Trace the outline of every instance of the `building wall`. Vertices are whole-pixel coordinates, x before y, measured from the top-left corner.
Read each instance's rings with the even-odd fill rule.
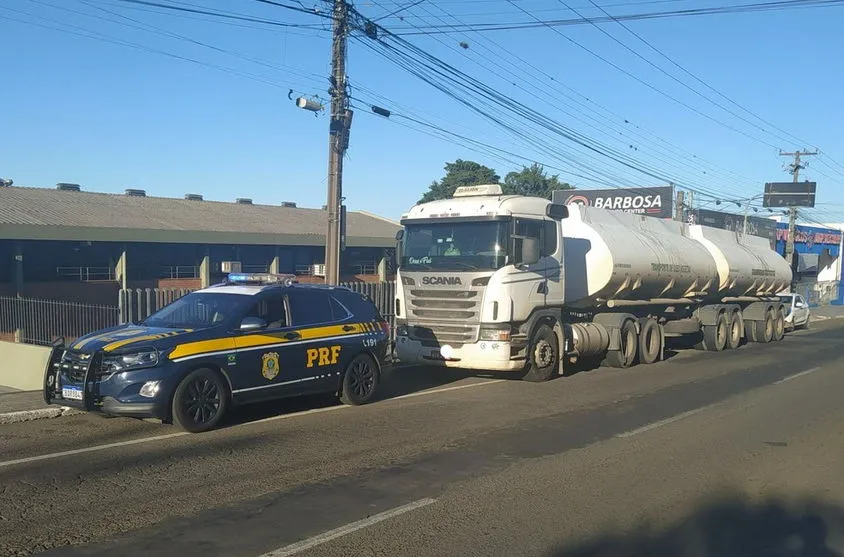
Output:
[[[278,257],[278,270],[282,273],[296,273],[302,282],[324,282],[320,276],[314,276],[314,265],[324,262],[324,246],[207,245],[195,244],[96,242],[20,241],[0,240],[0,295],[20,295],[26,297],[74,301],[91,304],[115,305],[120,284],[116,268],[125,250],[126,256],[126,283],[128,288],[179,288],[196,289],[202,286],[201,265],[206,256],[210,258],[210,283],[221,282],[227,274],[222,271],[222,261],[239,261],[244,272],[268,272],[274,258]],[[341,256],[341,281],[378,281],[378,264],[389,250],[363,247],[346,249]],[[19,292],[16,284],[17,267],[21,265],[14,259],[19,245],[23,251],[23,285]]]

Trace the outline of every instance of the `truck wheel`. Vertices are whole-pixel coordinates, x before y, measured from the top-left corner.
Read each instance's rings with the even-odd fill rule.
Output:
[[[727,345],[729,334],[729,328],[728,319],[725,313],[720,313],[716,321],[716,325],[703,325],[703,337],[701,341],[696,347],[703,350],[710,351],[722,351]]]
[[[377,367],[372,357],[365,353],[360,353],[348,365],[344,374],[340,396],[341,402],[347,405],[361,405],[369,402],[376,393],[380,380],[380,375]]]
[[[660,327],[656,320],[651,318],[640,320],[640,330],[638,342],[639,358],[640,363],[651,364],[659,360],[662,344],[662,339]]]
[[[216,372],[206,368],[200,368],[190,373],[180,382],[175,391],[172,402],[172,415],[176,424],[187,432],[196,433],[207,431],[215,427],[226,412],[229,398],[228,387],[223,378]]]
[[[774,333],[773,340],[777,341],[781,341],[784,337],[785,333],[785,319],[783,310],[781,309],[776,311],[774,323]]]
[[[764,320],[760,320],[755,322],[756,327],[754,341],[762,343],[766,343],[771,342],[774,337],[775,321],[773,313],[771,310],[766,312]]]
[[[545,324],[541,324],[534,332],[528,352],[528,368],[522,379],[529,382],[542,382],[550,380],[558,370],[559,360],[559,353],[556,336],[552,328]]]
[[[609,367],[618,368],[628,368],[634,364],[637,356],[638,348],[638,337],[635,325],[632,320],[626,320],[622,326],[620,333],[620,339],[621,345],[619,350],[611,350],[607,352],[602,364]]]
[[[741,343],[743,327],[740,315],[738,311],[735,311],[730,314],[728,321],[728,334],[726,347],[729,349],[735,349],[739,347]]]

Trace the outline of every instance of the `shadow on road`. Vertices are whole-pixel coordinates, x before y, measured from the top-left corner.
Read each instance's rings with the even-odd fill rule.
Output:
[[[574,547],[560,547],[547,557],[838,557],[844,555],[844,507],[816,501],[789,502],[782,500],[769,500],[756,504],[736,499],[712,502],[666,530],[657,531],[646,525],[624,534],[609,533]]]
[[[467,378],[492,376],[484,373],[471,373],[445,368],[415,366],[417,367],[396,368],[383,380],[380,391],[371,404],[430,389],[440,388]],[[235,407],[221,427],[231,426],[277,416],[340,405],[338,398],[331,394],[323,394],[296,397]]]

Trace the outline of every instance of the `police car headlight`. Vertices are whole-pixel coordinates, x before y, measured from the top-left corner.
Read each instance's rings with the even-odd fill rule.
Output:
[[[159,355],[157,350],[152,349],[148,350],[118,355],[109,355],[104,358],[103,365],[108,371],[119,372],[137,369],[149,368],[157,366],[159,362]]]

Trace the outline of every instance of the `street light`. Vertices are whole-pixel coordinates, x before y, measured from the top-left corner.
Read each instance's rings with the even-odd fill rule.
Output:
[[[748,210],[750,206],[750,202],[757,199],[764,197],[764,194],[760,194],[747,199],[745,204],[744,213],[743,232],[743,236],[745,236],[747,232],[748,214]],[[754,208],[755,213],[759,211]]]

